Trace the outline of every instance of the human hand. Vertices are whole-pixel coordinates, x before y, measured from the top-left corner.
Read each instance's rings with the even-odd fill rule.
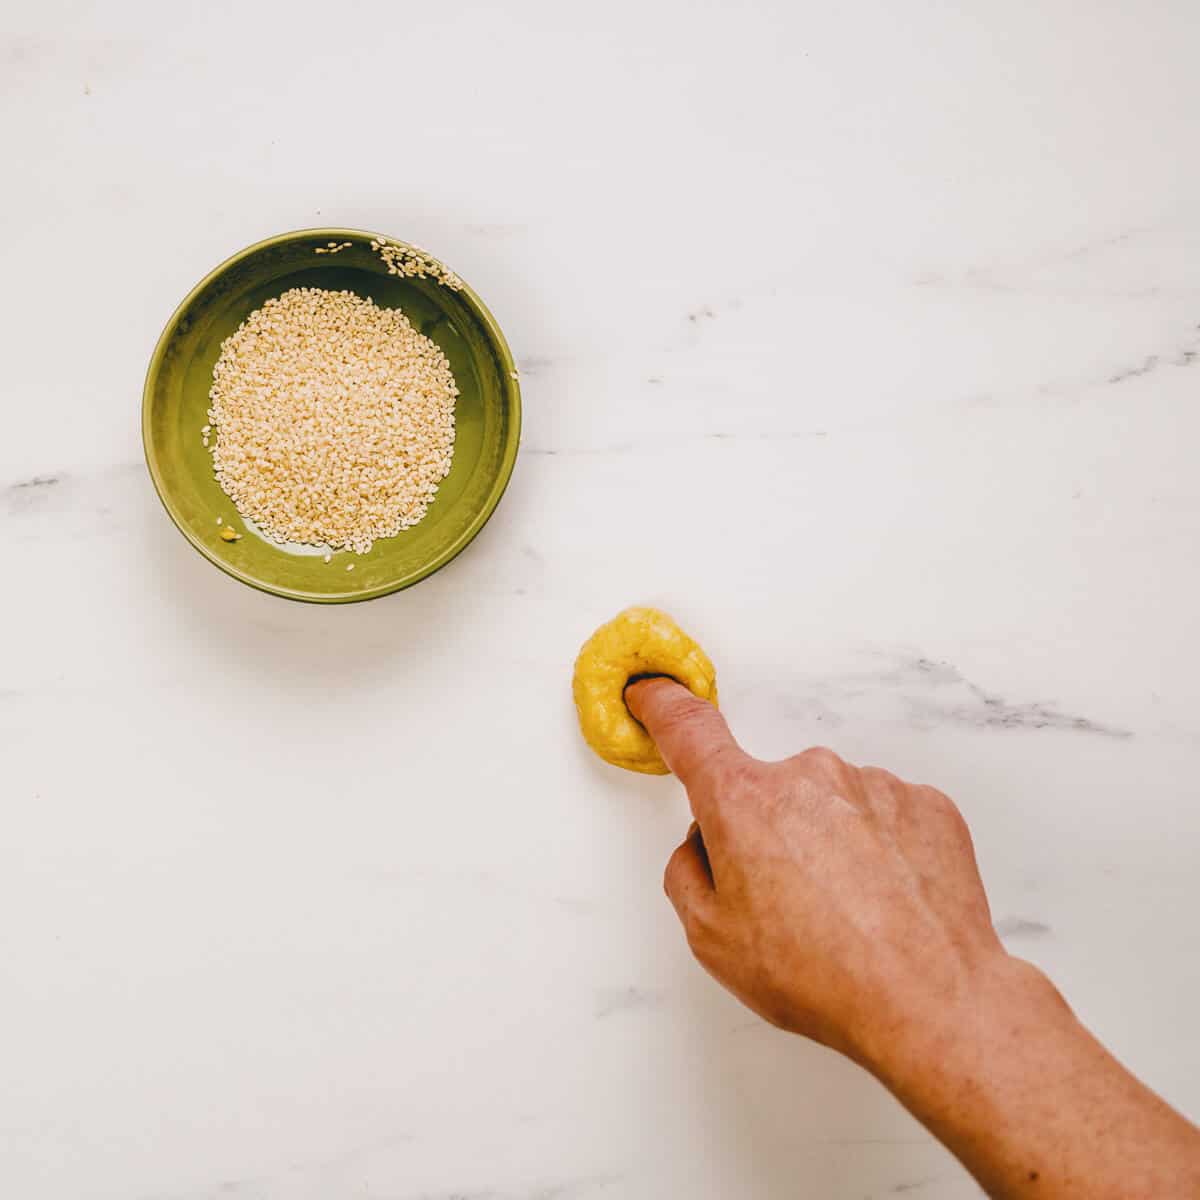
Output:
[[[758,761],[739,749],[719,711],[670,679],[639,680],[626,690],[627,704],[655,740],[669,766],[686,788],[696,823],[667,866],[664,883],[696,957],[715,978],[752,1009],[781,1028],[807,1035],[873,1067],[914,1027],[969,993],[977,976],[993,972],[1008,959],[993,929],[967,826],[955,805],[936,789],[906,783],[883,769],[853,767],[827,749],[811,749],[778,764]]]
[[[781,763],[761,763],[740,750],[719,711],[670,679],[652,678],[627,686],[626,701],[687,790],[696,823],[668,863],[664,884],[697,958],[717,980],[768,1021],[837,1048],[876,1074],[901,1102],[957,1155],[994,1200],[1200,1196],[1200,1132],[1128,1072],[1088,1033],[1040,970],[1005,953],[993,929],[966,822],[947,796],[875,768],[854,768],[829,750],[811,749]]]

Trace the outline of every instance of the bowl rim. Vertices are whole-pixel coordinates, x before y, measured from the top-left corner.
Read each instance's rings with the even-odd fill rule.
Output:
[[[201,291],[244,259],[271,246],[309,239],[342,240],[349,238],[380,240],[416,251],[426,259],[448,270],[443,262],[424,249],[390,236],[350,227],[317,227],[293,230],[257,241],[223,260],[190,289],[171,314],[157,340],[146,372],[142,401],[142,438],[145,461],[158,497],[175,527],[205,559],[233,578],[257,590],[293,601],[330,604],[353,603],[377,598],[412,586],[444,567],[469,545],[493,514],[509,484],[519,450],[522,416],[519,380],[512,353],[500,327],[480,296],[455,273],[463,285],[456,290],[484,327],[489,342],[496,351],[503,375],[503,395],[511,417],[502,450],[499,470],[482,507],[459,537],[429,562],[399,579],[361,591],[337,593],[316,593],[269,583],[216,556],[186,525],[167,488],[151,436],[152,397],[169,341],[179,321]]]

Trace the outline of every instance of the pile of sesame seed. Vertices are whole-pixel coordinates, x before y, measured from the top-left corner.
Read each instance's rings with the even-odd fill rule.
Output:
[[[418,332],[399,310],[383,308],[351,292],[295,287],[255,310],[223,344],[213,375],[205,445],[211,435],[215,476],[240,513],[273,540],[368,552],[376,539],[392,536],[420,521],[450,468],[454,447],[456,385],[447,359],[433,341]]]

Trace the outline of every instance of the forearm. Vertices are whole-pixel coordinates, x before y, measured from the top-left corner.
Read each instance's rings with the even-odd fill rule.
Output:
[[[951,1001],[946,1012],[913,1023],[869,1064],[884,1083],[960,1159],[995,1200],[1030,1197],[1117,1200],[1200,1195],[1200,1131],[1126,1071],[1080,1023],[1045,976],[1025,962],[1003,956],[987,967],[965,995]]]

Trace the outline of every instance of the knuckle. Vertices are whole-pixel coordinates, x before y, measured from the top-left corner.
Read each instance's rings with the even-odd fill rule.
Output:
[[[686,942],[694,958],[702,964],[706,964],[710,959],[709,947],[706,940],[700,932],[689,924],[685,924],[684,929]]]
[[[755,777],[757,764],[734,745],[721,746],[708,755],[704,761],[702,769],[707,779],[717,786],[731,791],[750,781]]]
[[[679,893],[680,875],[682,867],[682,858],[683,846],[675,850],[669,858],[664,871],[663,880],[663,888],[668,898],[675,902]]]
[[[969,841],[970,837],[969,827],[959,808],[946,794],[935,788],[923,785],[916,790],[925,808],[934,814],[959,836]]]
[[[696,781],[705,790],[726,803],[734,801],[755,787],[758,779],[758,764],[738,748],[731,745],[717,748],[705,756],[694,770]]]
[[[881,767],[869,765],[860,769],[861,777],[866,784],[889,792],[903,787],[902,781],[893,773]]]
[[[728,761],[713,765],[712,773],[705,778],[704,789],[714,801],[706,812],[704,830],[706,843],[713,845],[726,845],[738,842],[741,834],[756,823],[768,808],[775,789],[770,785],[768,775],[752,760],[742,762]]]
[[[914,790],[925,808],[942,816],[951,812],[957,813],[957,809],[949,797],[939,790],[927,785],[921,785]]]
[[[685,939],[693,956],[704,965],[713,962],[716,949],[716,932],[712,921],[702,909],[690,910],[682,918]]]
[[[952,832],[961,842],[967,845],[973,845],[973,841],[969,826],[961,812],[953,803],[949,803],[945,814]]]
[[[805,750],[796,756],[794,760],[809,770],[822,775],[832,777],[839,777],[847,771],[847,764],[837,753],[827,747],[821,746],[815,746]]]
[[[899,778],[887,770],[872,766],[861,768],[859,774],[867,809],[888,826],[895,823],[903,809],[907,788]]]

